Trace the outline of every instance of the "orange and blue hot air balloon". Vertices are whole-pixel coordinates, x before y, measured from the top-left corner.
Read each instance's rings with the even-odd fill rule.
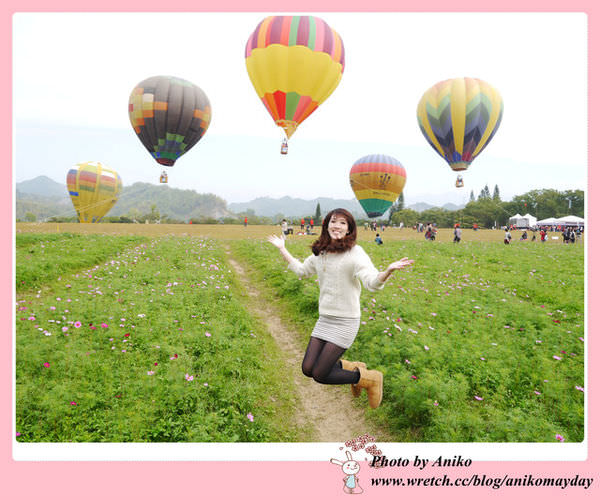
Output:
[[[117,201],[122,189],[122,181],[118,174],[114,171],[105,167],[99,162],[81,162],[75,168],[68,171],[66,180],[69,193],[80,223],[97,223],[107,214]]]
[[[312,16],[271,16],[263,20],[257,27],[248,40],[245,53],[247,70],[251,81],[259,97],[269,112],[275,123],[285,131],[286,137],[290,138],[300,124],[320,106],[331,94],[339,84],[344,70],[345,60],[344,46],[341,37],[322,19]]]
[[[379,154],[363,156],[355,162],[350,171],[350,183],[357,199],[369,218],[381,216],[392,206],[402,192],[406,182],[406,170],[398,160],[390,156]]]
[[[137,84],[130,94],[128,107],[130,122],[142,144],[159,164],[166,166],[173,166],[176,160],[192,148],[204,135],[210,123],[211,117],[211,108],[209,100],[201,88],[190,82],[180,78],[169,76],[155,76],[144,80]]]
[[[467,169],[471,163],[489,143],[498,129],[503,115],[503,102],[499,92],[486,82],[475,78],[456,78],[439,82],[426,91],[418,103],[417,116],[420,129],[430,145],[450,166],[455,171],[462,171]]]

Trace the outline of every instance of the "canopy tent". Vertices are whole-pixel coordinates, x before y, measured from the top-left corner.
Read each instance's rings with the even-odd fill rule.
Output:
[[[524,228],[531,227],[536,225],[536,218],[528,214],[524,215],[526,216],[522,216],[518,213],[513,216],[509,218],[509,224],[514,225],[518,228]]]
[[[532,227],[536,226],[537,222],[537,218],[529,214],[525,214],[523,217],[523,219],[527,219],[528,223],[528,227]]]
[[[553,217],[551,217],[537,221],[537,225],[540,226],[552,226],[557,225],[557,219]]]
[[[583,218],[572,215],[569,215],[556,219],[556,225],[567,226],[584,226],[585,224],[585,219]]]

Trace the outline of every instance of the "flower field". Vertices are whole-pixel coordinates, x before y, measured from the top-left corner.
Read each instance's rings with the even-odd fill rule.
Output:
[[[246,311],[241,291],[224,261],[223,249],[213,240],[167,236],[153,239],[114,237],[109,244],[99,235],[60,235],[17,234],[16,371],[16,436],[20,442],[172,442],[295,441],[298,433],[283,420],[290,414],[294,398],[285,377],[272,380],[281,366],[271,335]]]
[[[269,442],[303,441],[303,431],[292,423],[296,392],[273,338],[249,311],[243,289],[228,265],[224,242],[213,236],[136,232],[104,234],[99,230],[90,234],[17,232],[16,243],[16,412],[17,440],[24,442],[223,442],[246,441]],[[384,246],[360,241],[380,269],[404,255],[416,260],[414,266],[394,274],[380,293],[362,293],[362,326],[356,341],[346,354],[384,372],[384,401],[378,410],[368,410],[365,395],[356,401],[364,405],[366,414],[386,428],[397,442],[581,442],[584,434],[584,244],[516,243],[508,246],[471,237],[460,244],[393,238],[386,230]],[[227,235],[227,243],[238,262],[243,263],[258,290],[308,339],[317,316],[318,285],[314,278],[299,281],[261,231],[236,226],[238,235]],[[286,245],[300,260],[307,256],[314,237],[294,236]]]
[[[389,242],[382,246],[362,243],[379,269],[406,255],[416,261],[411,268],[395,273],[380,293],[362,292],[362,324],[356,341],[346,354],[349,359],[362,361],[384,373],[384,398],[381,408],[368,412],[393,432],[396,441],[445,442],[581,442],[584,434],[584,245],[517,243],[510,245],[474,241],[460,244],[408,240]],[[304,330],[307,340],[317,315],[318,286],[315,279],[300,281],[264,242],[245,241],[238,246],[239,253],[252,262],[257,280],[262,279],[290,317]],[[309,255],[307,240],[286,243],[289,250],[300,260]]]

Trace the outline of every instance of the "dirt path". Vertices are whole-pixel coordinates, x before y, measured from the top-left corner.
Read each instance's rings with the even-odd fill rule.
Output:
[[[364,434],[369,434],[381,443],[390,439],[389,434],[382,432],[365,419],[365,407],[356,406],[352,400],[349,386],[327,386],[319,384],[303,375],[300,367],[304,354],[306,343],[301,342],[296,333],[283,323],[276,308],[268,303],[268,299],[262,297],[259,289],[252,285],[242,265],[232,257],[227,245],[228,261],[245,287],[250,301],[249,311],[262,320],[278,345],[287,367],[284,373],[289,373],[295,383],[300,401],[294,422],[301,426],[313,427],[314,438],[302,440],[306,442],[340,442],[353,439]]]

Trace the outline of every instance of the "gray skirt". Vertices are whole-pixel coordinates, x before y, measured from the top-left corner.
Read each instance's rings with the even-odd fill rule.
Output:
[[[310,336],[325,340],[343,348],[348,349],[354,341],[360,326],[360,318],[347,318],[325,315],[320,315]]]

